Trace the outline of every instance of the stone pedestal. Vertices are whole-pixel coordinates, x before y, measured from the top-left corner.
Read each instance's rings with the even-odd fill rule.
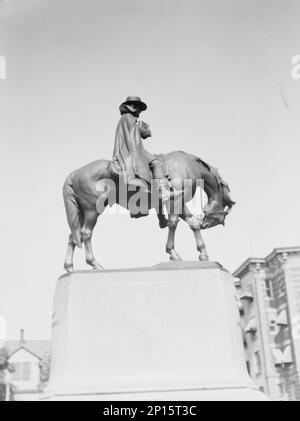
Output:
[[[57,284],[54,305],[52,343],[52,362],[50,380],[44,399],[57,400],[251,400],[265,399],[264,395],[257,391],[249,377],[246,368],[238,310],[234,295],[233,277],[216,262],[170,262],[148,268],[96,271],[80,271],[61,276]]]

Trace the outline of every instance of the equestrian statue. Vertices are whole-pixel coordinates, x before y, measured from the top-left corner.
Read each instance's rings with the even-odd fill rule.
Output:
[[[75,246],[81,248],[83,243],[85,247],[86,262],[94,269],[103,269],[94,256],[91,242],[93,231],[99,216],[105,211],[106,207],[116,204],[128,209],[132,218],[147,216],[152,208],[156,211],[160,228],[168,227],[168,235],[166,250],[172,260],[177,261],[181,259],[175,249],[175,232],[179,219],[184,220],[193,231],[200,260],[208,260],[206,248],[201,235],[202,230],[224,223],[227,215],[235,203],[231,200],[229,186],[221,177],[216,168],[208,164],[196,156],[182,151],[176,151],[165,154],[153,155],[144,149],[143,140],[151,136],[151,131],[148,124],[139,119],[140,113],[147,109],[147,105],[137,96],[130,96],[119,107],[121,117],[116,129],[115,142],[112,160],[96,160],[72,172],[67,178],[63,187],[63,194],[67,219],[71,232],[69,237],[64,267],[67,272],[73,272],[73,257]],[[193,214],[186,205],[194,196],[198,186],[204,190],[207,196],[207,202],[200,217]]]

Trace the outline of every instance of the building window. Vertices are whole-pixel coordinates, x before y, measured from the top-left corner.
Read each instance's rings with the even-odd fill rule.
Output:
[[[277,319],[277,324],[280,326],[286,327],[288,324],[288,320],[286,308],[285,308],[278,314]]]
[[[25,363],[23,363],[23,380],[26,381],[30,380],[31,376],[31,363],[27,362]]]
[[[285,293],[284,280],[282,277],[279,280],[279,294],[282,295]]]
[[[262,370],[261,360],[260,356],[260,352],[258,350],[257,353],[256,351],[254,355],[255,359],[255,362],[256,374],[260,374]]]
[[[273,298],[273,294],[272,283],[270,279],[265,279],[265,288],[267,297],[272,298]]]
[[[14,370],[12,378],[17,381],[27,381],[31,379],[31,363],[27,362],[23,362],[25,363],[14,363],[13,366]]]
[[[277,325],[276,320],[270,320],[269,328],[270,326],[270,332],[276,332],[277,330]]]
[[[13,374],[12,376],[13,380],[21,380],[21,363],[14,363],[13,366]]]
[[[240,300],[250,303],[252,303],[253,299],[253,288],[252,284],[250,284],[246,286],[245,290],[241,293],[240,298]]]
[[[254,335],[255,335],[257,331],[257,327],[256,318],[254,317],[252,317],[248,322],[245,327],[244,330],[245,334],[250,333]]]

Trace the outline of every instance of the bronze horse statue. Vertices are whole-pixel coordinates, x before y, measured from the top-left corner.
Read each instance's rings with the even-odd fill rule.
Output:
[[[208,260],[207,251],[200,230],[209,228],[225,222],[225,218],[235,203],[231,200],[229,186],[221,177],[216,169],[195,156],[181,151],[177,151],[166,154],[157,155],[163,161],[170,184],[177,194],[166,207],[169,218],[165,217],[161,203],[156,208],[161,228],[168,226],[168,237],[165,251],[170,255],[170,260],[182,260],[175,249],[174,241],[176,228],[180,218],[186,222],[194,233],[200,260]],[[64,267],[67,272],[73,271],[73,257],[75,246],[81,248],[83,242],[85,247],[86,262],[95,269],[103,269],[94,256],[91,241],[93,231],[99,215],[104,212],[107,205],[118,204],[130,210],[129,202],[133,195],[132,191],[127,190],[128,195],[127,200],[121,198],[119,192],[122,185],[122,178],[113,170],[111,160],[96,160],[72,172],[67,178],[63,187],[63,194],[67,218],[71,231],[69,237]],[[202,218],[197,217],[190,212],[186,204],[195,194],[199,180],[202,180],[202,186],[207,196],[207,203],[204,208]],[[147,209],[135,217],[146,216],[153,205],[149,204]],[[115,195],[111,195],[112,185],[115,186]],[[145,194],[151,198],[151,193],[149,189]],[[100,207],[99,198],[103,199]],[[188,186],[185,180],[189,181]]]

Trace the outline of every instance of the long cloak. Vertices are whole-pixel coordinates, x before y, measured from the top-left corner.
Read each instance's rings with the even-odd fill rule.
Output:
[[[122,173],[123,178],[125,183],[129,184],[133,179],[140,178],[150,183],[152,177],[151,172],[137,123],[137,117],[136,117],[130,113],[122,114],[116,129],[115,140],[113,155],[113,163],[115,168],[118,173]]]

